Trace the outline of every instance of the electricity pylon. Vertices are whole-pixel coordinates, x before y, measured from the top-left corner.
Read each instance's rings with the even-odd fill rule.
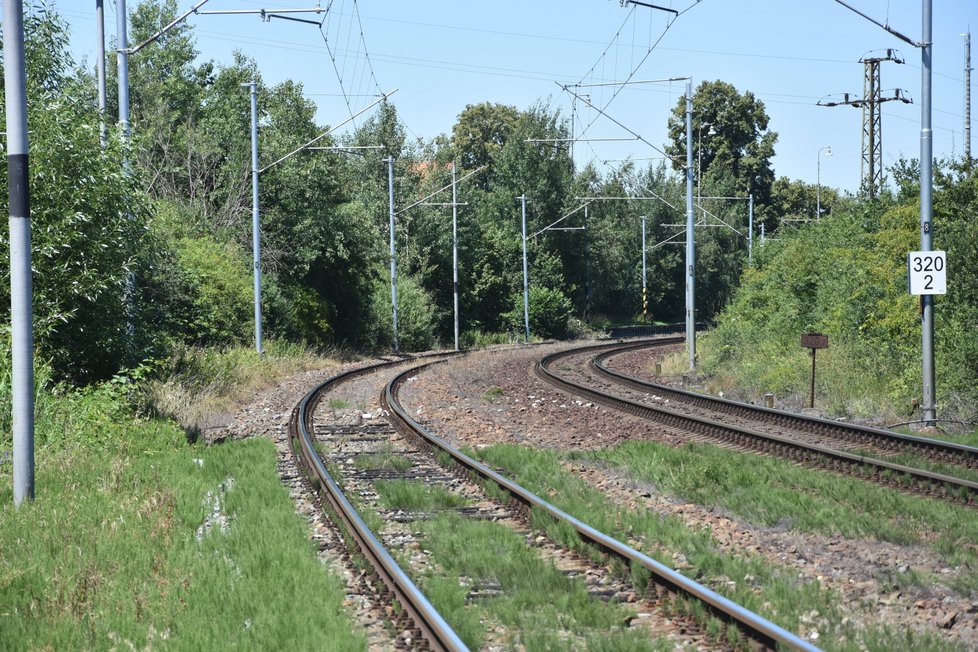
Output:
[[[895,49],[886,49],[882,56],[867,56],[859,61],[864,64],[864,87],[862,99],[851,99],[850,94],[845,93],[842,101],[818,101],[819,106],[833,106],[846,105],[862,108],[862,148],[861,171],[862,187],[871,198],[876,196],[883,183],[882,148],[882,103],[890,101],[913,102],[906,92],[895,88],[892,95],[884,97],[881,90],[880,75],[880,62],[891,61],[901,64],[905,61]]]

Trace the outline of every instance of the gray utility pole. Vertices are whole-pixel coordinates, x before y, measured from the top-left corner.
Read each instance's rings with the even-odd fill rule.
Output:
[[[459,284],[458,261],[457,212],[458,205],[457,201],[456,178],[456,165],[454,161],[452,163],[452,246],[453,268],[453,289],[454,311],[454,338],[455,352],[460,350]]]
[[[749,263],[752,262],[753,236],[753,230],[754,206],[752,193],[750,193],[748,197],[749,205],[749,220],[748,237],[749,259]]]
[[[970,32],[963,35],[965,39],[964,58],[965,56],[964,83],[964,156],[966,164],[970,169],[971,161],[971,73],[972,69],[971,64],[971,43]]]
[[[96,0],[97,60],[96,59],[98,94],[98,104],[100,119],[100,144],[104,148],[107,142],[107,125],[105,121],[105,116],[107,101],[106,85],[104,15],[103,0]]]
[[[528,308],[529,304],[528,297],[528,271],[527,248],[526,202],[526,197],[525,192],[520,196],[522,211],[522,241],[523,263],[524,314],[525,330],[525,342],[529,342],[530,336],[530,332]]]
[[[922,66],[920,166],[920,225],[921,251],[932,251],[933,183],[932,96],[932,58],[933,54],[932,35],[932,0],[922,0],[922,31],[921,44]],[[926,426],[934,426],[936,421],[934,354],[934,295],[921,295],[921,299],[923,419]]]
[[[588,216],[588,205],[585,204],[584,209],[585,265],[585,292],[586,290],[585,315],[586,320],[590,315],[591,310],[592,292],[590,274],[589,241]]]
[[[398,330],[397,302],[396,287],[396,261],[394,211],[394,159],[392,155],[385,160],[388,162],[389,190],[389,215],[390,249],[391,286],[392,296],[392,313],[393,341],[395,353],[399,353]]]
[[[122,127],[124,140],[128,141],[130,134],[130,121],[128,59],[128,44],[126,0],[116,0],[117,26],[117,49],[119,122]],[[128,160],[124,160],[124,167],[128,168]]]
[[[692,115],[693,111],[692,80],[687,82],[686,97],[686,129],[687,151],[686,171],[687,189],[686,252],[686,337],[690,372],[695,369],[696,357],[695,328],[695,249],[694,226],[693,182]]]
[[[8,172],[12,359],[13,490],[15,507],[25,500],[33,501],[35,492],[33,342],[32,319],[31,236],[29,189],[29,156],[22,0],[6,0],[3,7],[3,59],[4,65]]]
[[[646,254],[646,216],[641,216],[641,233],[642,255],[642,308],[643,320],[647,320],[647,277]]]
[[[256,350],[259,354],[263,354],[262,325],[262,309],[261,286],[259,212],[259,178],[258,155],[258,135],[257,86],[254,80],[246,84],[241,84],[250,88],[252,163],[252,209],[253,257],[254,309],[255,331],[255,344]]]

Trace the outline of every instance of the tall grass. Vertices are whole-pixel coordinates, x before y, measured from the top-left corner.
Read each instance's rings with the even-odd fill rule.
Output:
[[[772,566],[761,558],[731,554],[719,549],[708,531],[691,529],[680,519],[643,510],[620,508],[579,477],[563,468],[561,455],[552,451],[538,451],[512,445],[496,445],[473,453],[491,465],[506,468],[516,481],[589,524],[620,539],[636,541],[642,551],[672,568],[678,559],[684,560],[682,572],[788,629],[804,636],[818,630],[818,644],[831,649],[859,649],[859,642],[884,642],[864,649],[953,649],[938,637],[873,626],[858,631],[842,609],[840,597],[791,571]],[[715,460],[696,463],[703,450],[672,449],[645,443],[630,443],[609,451],[584,452],[573,456],[622,466],[637,480],[671,488],[681,482],[718,500],[720,496],[734,496],[745,512],[765,516],[765,521],[792,523],[791,519],[808,518],[831,531],[854,533],[865,513],[850,502],[859,492],[842,481],[833,500],[851,507],[839,510],[829,519],[822,503],[812,504],[811,494],[797,477],[782,482],[754,457],[717,467]],[[968,510],[880,490],[875,503],[886,510],[866,526],[900,539],[900,525],[925,528],[925,514],[937,514],[934,525],[948,524],[949,543],[975,539],[975,527]],[[534,524],[547,530],[556,541],[596,557],[596,552],[582,545],[569,527],[560,525],[544,514],[534,512]],[[692,500],[703,500],[703,494],[676,491]],[[970,554],[963,552],[948,558],[964,561]],[[796,511],[786,504],[793,495]],[[812,622],[808,615],[817,612],[817,622]],[[786,474],[795,467],[784,462]],[[972,523],[951,524],[955,518]],[[799,473],[817,474],[803,469],[795,469]],[[902,521],[899,510],[908,509]],[[778,466],[778,460],[763,460]],[[778,514],[768,512],[778,506]]]
[[[159,379],[144,384],[142,399],[145,408],[151,413],[175,419],[189,430],[199,432],[213,425],[216,416],[232,410],[236,404],[253,395],[256,390],[270,385],[280,378],[298,372],[337,364],[337,359],[318,355],[298,345],[278,340],[266,341],[265,354],[258,354],[253,347],[242,346],[220,349],[183,346],[177,348],[171,358],[163,362],[152,374]]]
[[[36,501],[13,508],[10,465],[0,466],[0,649],[156,649],[215,650],[232,648],[361,650],[366,645],[342,611],[343,583],[325,572],[276,470],[274,448],[267,440],[251,440],[218,447],[187,446],[185,434],[170,422],[129,416],[124,390],[108,385],[79,392],[66,392],[38,415],[37,428],[43,444],[37,451]]]

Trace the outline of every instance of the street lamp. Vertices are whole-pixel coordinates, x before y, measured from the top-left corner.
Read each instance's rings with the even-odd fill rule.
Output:
[[[817,153],[817,208],[816,219],[820,219],[821,215],[820,200],[820,160],[822,151],[826,151],[826,156],[832,156],[831,146],[824,146],[819,149]]]
[[[709,127],[708,136],[713,136],[717,134],[712,123],[703,123],[698,127],[697,148],[697,203],[701,204],[701,165],[702,143],[702,129],[705,127]]]

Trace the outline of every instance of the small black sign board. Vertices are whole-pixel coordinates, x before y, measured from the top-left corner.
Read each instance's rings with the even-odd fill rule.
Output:
[[[828,335],[819,333],[806,333],[801,335],[801,347],[811,349],[812,361],[810,381],[810,394],[809,407],[814,409],[815,379],[815,354],[817,349],[828,349]]]
[[[801,335],[801,345],[803,348],[816,349],[824,349],[828,348],[828,335],[819,333],[807,333]]]

